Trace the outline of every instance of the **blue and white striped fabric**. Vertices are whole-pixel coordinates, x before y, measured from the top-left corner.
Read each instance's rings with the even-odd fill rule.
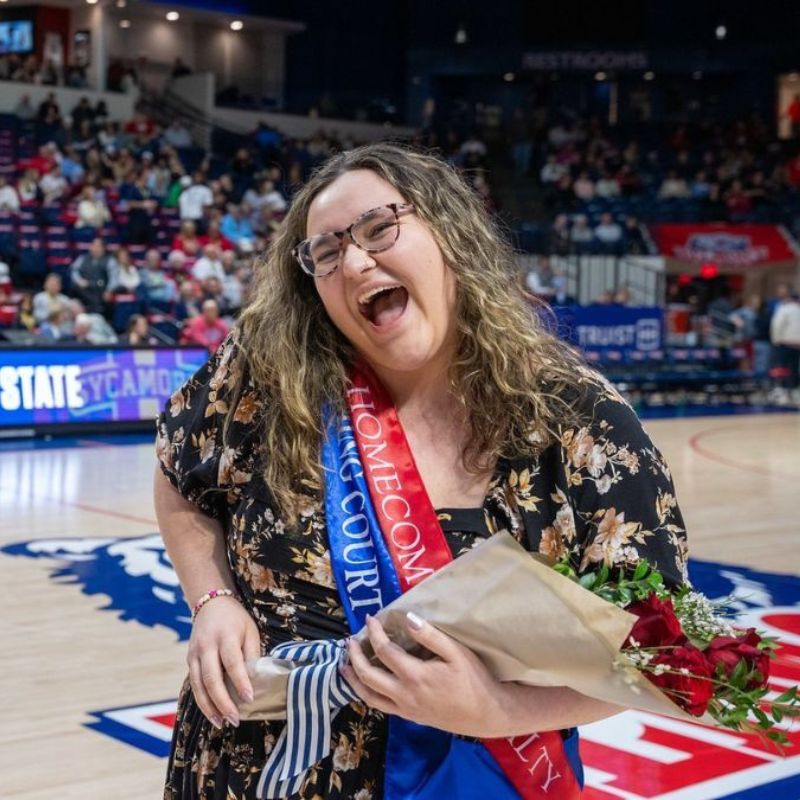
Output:
[[[309,642],[283,644],[271,649],[270,656],[292,662],[294,667],[290,673],[287,688],[287,723],[268,759],[260,778],[257,790],[258,798],[287,798],[298,791],[309,768],[327,756],[330,751],[331,725],[333,719],[341,708],[358,698],[339,672],[339,665],[346,653],[344,641],[321,640]]]

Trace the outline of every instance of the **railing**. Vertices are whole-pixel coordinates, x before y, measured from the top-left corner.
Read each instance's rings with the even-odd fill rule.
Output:
[[[518,266],[525,272],[538,267],[547,258],[552,270],[566,279],[566,292],[584,305],[594,302],[605,292],[615,292],[625,287],[630,294],[630,305],[664,306],[666,294],[666,276],[663,270],[663,258],[650,256],[577,255],[519,255]]]

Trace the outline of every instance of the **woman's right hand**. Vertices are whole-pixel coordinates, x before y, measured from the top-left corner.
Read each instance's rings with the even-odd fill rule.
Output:
[[[261,656],[260,638],[257,626],[253,618],[236,599],[223,596],[206,603],[199,611],[194,622],[190,639],[187,658],[190,684],[196,701],[203,714],[219,729],[225,720],[235,727],[239,725],[239,714],[236,704],[227,689],[223,675],[227,674],[240,697],[249,703],[253,698],[252,686],[245,667],[245,661]]]

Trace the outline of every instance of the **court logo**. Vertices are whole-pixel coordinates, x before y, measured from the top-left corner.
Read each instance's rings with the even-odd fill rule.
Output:
[[[630,712],[581,728],[581,751],[587,780],[583,800],[770,800],[800,797],[800,726],[785,726],[793,746],[783,758],[763,746],[755,737],[674,720],[639,711]],[[85,594],[104,594],[110,599],[105,609],[148,626],[163,625],[174,631],[182,641],[188,638],[191,622],[174,572],[159,536],[131,538],[57,539],[22,542],[1,549],[7,555],[58,560],[51,577],[62,583],[79,586]],[[694,585],[713,599],[731,598],[740,623],[780,637],[784,645],[771,669],[771,687],[777,694],[800,682],[800,578],[696,561],[690,569]],[[93,711],[87,727],[160,757],[167,755],[175,716],[175,701],[164,701]]]
[[[78,584],[83,593],[89,595],[105,594],[110,600],[103,610],[117,612],[121,620],[133,620],[149,627],[161,625],[172,629],[182,641],[188,639],[191,628],[190,614],[182,596],[178,580],[159,535],[151,535],[143,537],[121,538],[45,539],[13,544],[0,549],[8,555],[53,559],[60,563],[52,569],[51,577],[59,583]]]

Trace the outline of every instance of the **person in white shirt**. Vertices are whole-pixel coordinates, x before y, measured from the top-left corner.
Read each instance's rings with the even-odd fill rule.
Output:
[[[49,273],[45,279],[43,290],[33,296],[33,314],[37,324],[42,325],[56,311],[69,307],[70,299],[61,292],[62,286],[61,277],[55,273]]]
[[[62,174],[60,166],[56,166],[49,172],[43,175],[39,182],[39,187],[43,194],[43,203],[46,205],[51,205],[60,201],[65,195],[68,189],[69,185],[67,181]]]
[[[678,175],[676,171],[671,170],[663,181],[658,192],[659,199],[682,199],[690,196],[690,190],[685,180]]]
[[[540,172],[540,179],[543,184],[556,184],[564,175],[568,173],[568,167],[564,164],[558,162],[555,155],[550,155]]]
[[[790,294],[778,305],[773,314],[770,325],[770,336],[772,344],[776,349],[776,361],[784,373],[780,380],[784,394],[788,390],[798,391],[798,385],[800,381],[800,302],[796,295]],[[780,400],[786,399],[781,395]]]
[[[97,228],[102,228],[104,224],[110,220],[111,216],[108,208],[102,199],[98,198],[94,187],[90,185],[86,185],[83,190],[81,195],[81,199],[78,204],[77,213],[78,217],[75,224],[76,228],[88,227]]]
[[[203,256],[196,261],[192,269],[192,275],[194,279],[202,283],[210,277],[215,277],[222,283],[225,278],[225,270],[221,259],[221,255],[218,247],[213,244],[209,244],[204,247]]]
[[[14,212],[18,212],[20,207],[19,195],[14,187],[8,184],[4,175],[0,175],[0,210],[4,210]]]
[[[602,245],[611,246],[618,245],[621,241],[623,237],[623,232],[622,228],[614,219],[611,213],[606,212],[601,215],[599,223],[594,230],[595,237]]]
[[[190,182],[179,196],[179,211],[181,220],[191,220],[198,224],[198,229],[200,231],[206,208],[213,205],[214,200],[212,191],[204,182],[204,175],[200,172],[196,172]],[[181,180],[182,184],[187,180],[185,175]]]
[[[192,138],[190,132],[180,121],[176,119],[163,131],[162,138],[166,143],[175,148],[187,148],[192,146]]]
[[[254,226],[261,217],[261,210],[266,207],[275,212],[284,212],[287,207],[287,202],[283,196],[275,187],[274,182],[268,179],[261,179],[255,188],[248,189],[243,196],[243,201],[249,205],[253,210],[252,219]]]
[[[613,176],[606,172],[600,178],[595,185],[595,193],[597,197],[604,198],[612,198],[620,196],[620,186]]]

